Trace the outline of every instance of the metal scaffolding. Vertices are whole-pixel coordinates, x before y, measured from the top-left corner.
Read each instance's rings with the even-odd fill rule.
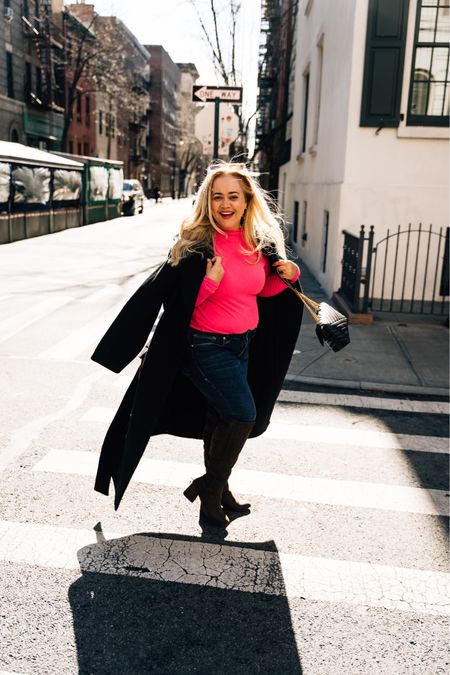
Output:
[[[279,166],[290,159],[290,139],[287,128],[292,112],[293,73],[295,53],[295,30],[298,0],[261,0],[261,24],[259,54],[258,97],[257,103],[258,111],[256,126],[256,144],[259,168],[264,186],[272,191],[277,189]]]

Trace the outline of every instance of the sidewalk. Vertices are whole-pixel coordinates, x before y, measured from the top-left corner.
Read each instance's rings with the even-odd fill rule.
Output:
[[[310,385],[341,388],[359,389],[410,395],[448,396],[449,372],[448,327],[431,322],[417,321],[395,317],[391,321],[375,319],[371,326],[353,325],[349,327],[351,343],[337,354],[326,346],[322,347],[315,334],[315,325],[305,310],[299,340],[286,379],[293,386]],[[305,293],[317,301],[331,301],[305,265],[301,263],[303,288]]]

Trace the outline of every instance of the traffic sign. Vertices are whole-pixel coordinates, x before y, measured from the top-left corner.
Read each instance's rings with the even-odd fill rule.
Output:
[[[230,102],[236,104],[242,103],[242,87],[224,86],[216,87],[218,86],[194,85],[193,87],[192,100],[198,102],[212,102],[218,99],[221,101]]]
[[[239,119],[233,109],[232,104],[220,103],[219,119],[218,140],[218,156],[228,157],[229,153],[229,146],[238,137],[239,131]],[[212,156],[214,147],[214,108],[209,106],[204,106],[196,116],[195,123],[195,135],[201,142],[203,146],[203,154]]]

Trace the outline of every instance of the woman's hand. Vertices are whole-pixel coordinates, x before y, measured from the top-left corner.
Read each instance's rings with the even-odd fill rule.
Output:
[[[222,256],[216,256],[211,259],[207,260],[206,276],[219,284],[224,275],[224,269],[222,265]]]
[[[286,260],[278,261],[273,264],[273,265],[281,278],[290,281],[296,277],[299,271],[299,268],[294,262]]]

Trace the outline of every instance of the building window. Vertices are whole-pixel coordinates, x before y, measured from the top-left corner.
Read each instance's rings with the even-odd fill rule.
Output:
[[[294,201],[293,218],[293,238],[294,242],[298,242],[298,227],[299,207],[299,203],[298,201]]]
[[[317,46],[317,84],[316,93],[315,112],[314,129],[313,144],[316,145],[318,144],[319,125],[320,114],[321,98],[322,82],[323,62],[323,36],[322,36]]]
[[[84,142],[83,147],[83,153],[85,156],[89,156],[89,144],[88,142]]]
[[[74,145],[73,140],[69,140],[69,153],[72,154],[74,153]]]
[[[328,243],[329,221],[329,211],[325,210],[324,213],[323,227],[322,248],[322,260],[321,267],[322,273],[326,273],[327,255]]]
[[[303,74],[303,111],[302,117],[303,123],[302,132],[301,153],[306,153],[307,135],[308,108],[309,96],[309,87],[310,75],[309,70]]]
[[[98,131],[99,135],[103,135],[103,111],[100,110],[99,112],[98,119]]]
[[[366,34],[366,42],[360,124],[364,127],[382,128],[387,127],[398,127],[400,120],[400,108],[408,14],[409,0],[368,0],[368,16]]]
[[[82,143],[80,142],[77,143],[78,151],[78,155],[82,155]]]
[[[86,109],[85,107],[86,113],[86,126],[90,126],[90,96],[87,94],[85,97],[85,103]]]
[[[305,247],[307,239],[307,201],[304,201],[303,205],[302,224],[301,243],[303,248]]]
[[[411,125],[448,126],[449,121],[449,76],[450,0],[419,0],[417,12],[413,61],[407,123]]]
[[[77,90],[76,101],[76,118],[78,122],[81,122],[82,118],[82,99],[81,92]]]
[[[13,60],[12,53],[6,51],[6,58],[7,80],[7,94],[9,98],[14,98],[14,90],[13,67]]]

